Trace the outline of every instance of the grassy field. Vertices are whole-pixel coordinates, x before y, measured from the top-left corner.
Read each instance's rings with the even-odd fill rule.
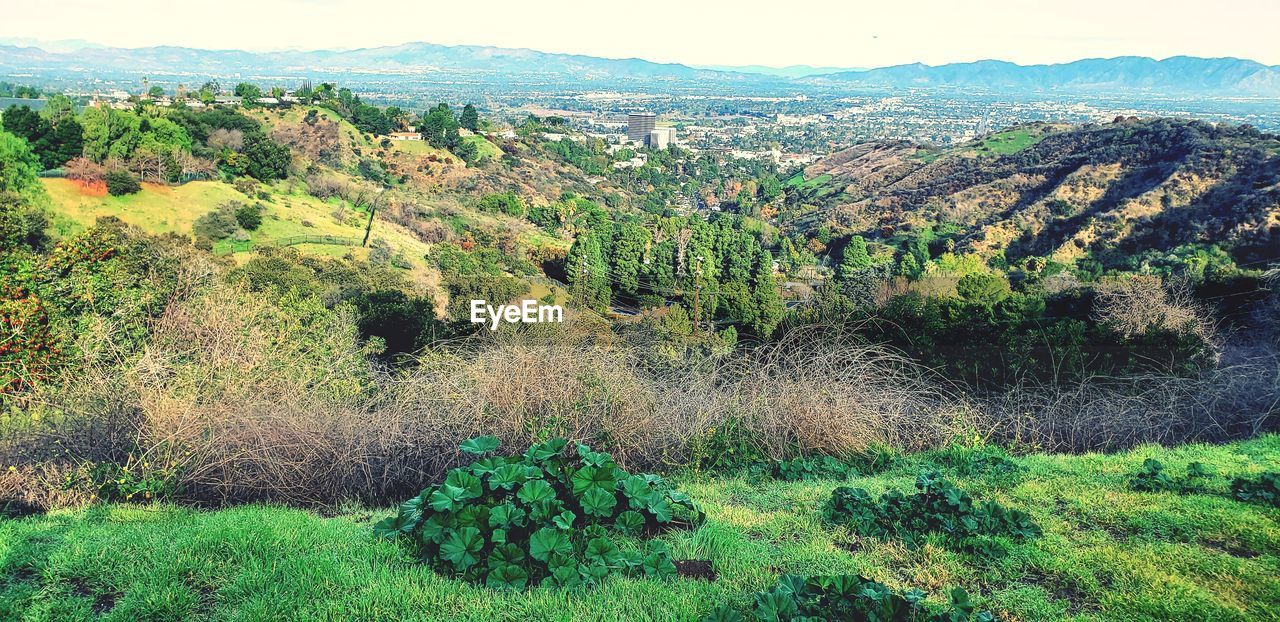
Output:
[[[1018,152],[1037,143],[1047,135],[1045,132],[1029,128],[1023,128],[993,134],[982,140],[975,148],[979,155],[1006,155]]]
[[[920,587],[936,602],[949,586],[964,585],[979,604],[1006,620],[1275,620],[1280,610],[1280,510],[1229,499],[1224,477],[1280,469],[1280,436],[1220,446],[1147,447],[1116,455],[1034,456],[1013,459],[1017,467],[963,478],[948,469],[973,451],[960,449],[909,456],[878,475],[796,483],[685,473],[674,479],[707,510],[708,520],[698,531],[663,534],[675,559],[710,559],[718,576],[716,581],[611,579],[598,589],[571,591],[542,588],[519,592],[492,591],[435,575],[394,544],[373,539],[369,525],[389,511],[348,508],[332,518],[296,509],[250,506],[208,512],[169,506],[101,506],[0,523],[0,620],[26,620],[686,620],[697,619],[720,601],[745,603],[752,593],[770,586],[780,574],[859,573],[897,588]],[[1008,556],[986,563],[931,541],[917,548],[859,537],[824,522],[819,511],[833,488],[844,483],[867,487],[874,495],[894,487],[909,492],[917,472],[936,465],[980,500],[991,499],[1032,513],[1045,535],[1013,546]],[[1176,475],[1191,461],[1202,461],[1220,474],[1198,494],[1132,492],[1128,480],[1146,457],[1157,457]]]
[[[823,174],[811,179],[805,179],[802,170],[786,180],[785,184],[791,187],[807,190],[811,190],[822,186],[832,179],[832,175],[828,174]]]
[[[279,240],[296,236],[333,236],[358,240],[363,238],[366,214],[346,206],[340,219],[336,215],[340,206],[337,200],[324,201],[282,183],[262,188],[268,191],[269,200],[247,197],[226,183],[214,181],[197,181],[177,186],[145,184],[138,194],[115,197],[66,179],[49,178],[41,180],[51,201],[55,229],[64,234],[91,226],[101,216],[114,216],[151,234],[176,233],[192,236],[195,220],[230,200],[245,203],[261,202],[266,209],[262,225],[251,234],[248,242],[221,241],[215,244],[215,252],[235,252],[242,255],[256,244],[270,244]],[[419,264],[429,247],[401,227],[379,220],[375,225],[373,237],[385,239],[392,247],[402,250],[407,258]],[[349,252],[359,256],[367,253],[367,249],[339,245],[305,244],[297,247],[306,253],[329,256],[342,256]]]
[[[497,159],[502,157],[503,153],[500,148],[487,140],[484,136],[475,135],[463,137],[464,142],[469,142],[475,144],[477,148],[477,152],[481,158]]]

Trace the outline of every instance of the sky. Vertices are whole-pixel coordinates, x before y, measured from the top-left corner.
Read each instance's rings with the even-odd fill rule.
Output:
[[[1065,62],[1082,58],[1136,55],[1164,58],[1172,55],[1235,56],[1280,66],[1280,0],[1059,0],[1051,3],[1038,0],[770,0],[629,0],[620,3],[607,0],[226,0],[204,3],[163,0],[17,0],[5,9],[0,38],[51,40],[81,39],[118,47],[173,45],[211,49],[348,49],[422,41],[447,45],[474,44],[701,65],[808,65],[846,67],[873,67],[915,62],[938,64],[994,58],[1023,64]]]

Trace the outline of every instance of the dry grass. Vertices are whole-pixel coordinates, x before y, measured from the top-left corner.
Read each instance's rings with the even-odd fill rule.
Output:
[[[33,402],[42,418],[9,428],[0,443],[0,463],[21,466],[0,481],[0,498],[35,508],[78,503],[88,495],[61,485],[70,476],[102,463],[130,466],[137,477],[171,476],[183,499],[214,505],[253,500],[324,506],[348,500],[383,502],[415,492],[464,460],[455,448],[465,438],[495,433],[510,451],[558,435],[611,452],[629,470],[689,464],[708,448],[706,441],[727,426],[741,432],[758,454],[778,459],[807,453],[850,457],[879,444],[910,450],[937,447],[974,431],[1020,448],[1069,451],[1246,437],[1271,428],[1280,406],[1280,358],[1261,356],[1193,378],[1157,377],[1106,379],[1048,387],[1022,387],[982,403],[963,397],[907,359],[883,348],[859,345],[839,332],[808,328],[756,349],[677,368],[654,364],[639,347],[571,317],[565,328],[546,327],[489,333],[431,350],[397,372],[377,367],[359,341],[353,311],[303,298],[270,299],[221,283],[174,304],[153,327],[148,346],[132,356],[95,356]]]

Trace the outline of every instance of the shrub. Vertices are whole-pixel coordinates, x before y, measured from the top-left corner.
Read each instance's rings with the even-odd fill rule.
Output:
[[[236,231],[239,226],[238,217],[239,204],[233,202],[220,206],[216,209],[198,218],[193,224],[193,231],[196,237],[208,239],[215,241],[221,240],[231,237]]]
[[[685,494],[668,489],[656,475],[627,475],[608,455],[579,444],[573,456],[564,451],[568,442],[561,438],[533,445],[521,456],[489,456],[500,446],[497,437],[482,437],[463,442],[461,451],[483,457],[470,465],[451,470],[441,484],[430,487],[401,505],[397,514],[378,523],[374,531],[383,537],[407,539],[420,557],[442,573],[484,583],[490,587],[519,589],[547,580],[563,588],[597,582],[612,574],[627,573],[659,578],[675,576],[676,568],[663,548],[650,546],[646,551],[621,549],[609,534],[632,536],[672,527],[694,527],[703,520],[703,513]]]
[[[747,613],[750,619],[783,622],[817,620],[841,620],[947,622],[992,622],[995,618],[988,612],[977,612],[966,591],[958,586],[951,593],[951,605],[942,611],[930,612],[923,604],[925,594],[916,588],[900,594],[878,582],[856,575],[800,577],[786,574],[772,589],[755,594]],[[744,622],[744,616],[731,607],[722,606],[704,618],[702,622]]]
[[[106,183],[108,192],[113,196],[122,196],[136,193],[141,190],[141,186],[138,180],[132,175],[125,171],[112,171],[105,174],[104,179]]]
[[[239,226],[247,230],[252,231],[257,230],[262,223],[264,208],[261,204],[256,203],[252,205],[243,205],[234,210],[234,215],[235,219]]]
[[[1255,503],[1268,504],[1280,508],[1280,472],[1264,472],[1257,479],[1237,478],[1231,482],[1232,493],[1235,498],[1242,501]]]
[[[1004,536],[1017,539],[1039,537],[1040,527],[1024,512],[1004,507],[993,501],[976,504],[969,493],[940,478],[938,472],[925,472],[916,481],[917,494],[907,496],[896,490],[887,491],[877,502],[862,488],[841,487],[834,490],[826,508],[826,516],[834,523],[848,525],[861,535],[879,538],[892,537],[903,539],[909,544],[918,544],[926,534],[939,533],[966,549],[991,555],[1001,553],[991,542],[975,539],[984,536]]]
[[[753,478],[767,477],[787,481],[804,481],[824,479],[842,479],[851,473],[857,473],[856,469],[830,456],[804,457],[787,460],[778,460],[753,464],[750,470]]]

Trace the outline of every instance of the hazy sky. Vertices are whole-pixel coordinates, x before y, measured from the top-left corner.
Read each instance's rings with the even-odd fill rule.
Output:
[[[1050,3],[1034,0],[877,0],[873,2],[793,0],[629,0],[625,2],[569,0],[218,0],[211,2],[178,2],[171,0],[7,0],[0,37],[28,37],[45,40],[82,39],[115,46],[134,47],[163,44],[218,49],[355,48],[423,41],[445,44],[480,44],[692,64],[878,66],[919,61],[931,64],[997,58],[1026,64],[1123,55],[1163,57],[1174,55],[1237,56],[1280,65],[1280,0],[1059,0]]]

